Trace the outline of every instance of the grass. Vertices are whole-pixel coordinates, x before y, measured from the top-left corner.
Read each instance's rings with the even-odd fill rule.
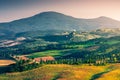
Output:
[[[104,43],[107,44],[112,45],[115,44],[120,43],[120,41],[109,41],[111,42],[108,41]]]
[[[0,76],[0,80],[120,80],[120,64],[111,64],[104,66],[90,66],[86,64],[80,65],[72,65],[58,64],[56,64],[51,65],[43,65],[43,66],[32,70],[21,72],[10,73],[2,74]]]
[[[68,49],[58,50],[48,50],[40,52],[36,52],[28,55],[29,58],[33,58],[47,56],[54,56],[52,57],[64,56],[66,54],[71,53],[71,49],[69,48],[72,48],[73,52],[78,50],[79,52],[80,49],[84,49],[86,47],[93,45],[93,43],[89,43],[85,44],[81,45],[83,44],[73,44],[67,45]],[[111,45],[119,43],[120,41],[111,41],[109,42],[104,42],[104,44],[108,44]],[[105,53],[109,53],[109,52],[113,51],[113,48],[108,48],[110,49],[106,49]],[[96,47],[95,51],[97,49]],[[99,47],[99,46],[98,45],[98,47]],[[114,49],[115,49],[115,48],[114,47]]]
[[[95,80],[100,77],[102,76],[100,75],[102,75],[109,72],[109,70],[106,70],[102,72],[97,74],[93,75],[90,80]]]
[[[71,53],[78,52],[80,50],[78,49],[67,49],[63,50],[50,50],[39,52],[34,53],[27,55],[27,57],[32,58],[42,57],[46,56],[50,56],[57,57],[66,55]]]
[[[54,57],[61,56],[65,53],[63,52],[67,50],[47,50],[49,51],[45,51],[33,53],[27,56],[30,58],[33,58],[46,56],[53,56]]]
[[[80,49],[93,45],[92,43],[90,44],[91,43],[87,44],[74,44],[67,46],[69,47],[76,48],[80,48]]]
[[[97,80],[120,80],[120,64],[115,64],[114,69],[106,73],[101,75]],[[113,67],[113,66],[112,65],[112,67]]]
[[[33,58],[47,56],[51,56],[55,57],[62,56],[65,54],[72,52],[79,51],[79,50],[89,46],[94,45],[91,43],[87,43],[89,44],[74,44],[66,45],[68,49],[58,50],[48,50],[40,52],[36,52],[28,55],[29,58]],[[72,49],[71,50],[71,48],[72,48]]]
[[[11,73],[1,74],[0,76],[0,80],[90,80],[93,75],[100,73],[106,70],[109,66],[110,65],[106,66],[90,66],[85,64],[81,65],[73,65],[57,64],[56,65],[54,64],[52,65],[46,65],[42,66],[42,67],[27,71],[21,72]]]
[[[58,75],[60,76],[56,79],[61,80],[89,80],[93,74],[94,74],[104,71],[104,69],[105,67],[94,66],[82,65],[80,66],[72,66],[66,70],[65,70]]]
[[[105,74],[101,75],[101,77],[96,80],[120,80],[120,70],[118,69],[116,70],[114,70]]]

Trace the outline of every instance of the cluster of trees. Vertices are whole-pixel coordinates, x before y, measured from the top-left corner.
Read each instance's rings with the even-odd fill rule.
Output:
[[[15,64],[10,65],[9,68],[9,72],[20,72],[24,71],[29,70],[40,67],[41,66],[43,66],[41,64],[33,63],[29,63],[29,61],[19,60],[21,61],[19,61]]]
[[[99,38],[101,39],[95,39],[83,42],[67,42],[56,44],[52,44],[40,45],[42,44],[38,41],[36,41],[32,40],[27,42],[29,43],[22,44],[17,46],[5,48],[0,48],[0,57],[4,57],[9,58],[13,55],[20,54],[29,54],[35,52],[43,51],[48,50],[56,50],[69,49],[74,50],[72,49],[76,49],[79,51],[70,51],[65,53],[69,53],[69,54],[57,57],[54,61],[45,61],[47,62],[42,61],[38,64],[34,63],[28,64],[29,62],[20,61],[15,64],[11,65],[8,67],[6,68],[10,68],[5,70],[8,70],[11,72],[14,71],[23,71],[35,68],[41,66],[43,64],[69,64],[71,65],[76,64],[76,65],[85,63],[89,64],[100,65],[104,65],[108,63],[119,63],[120,61],[120,41],[119,43],[120,37],[112,37],[114,38],[105,39]],[[75,46],[78,45],[82,45],[85,46],[81,49],[77,49],[79,48]],[[93,47],[94,49],[94,46],[98,46],[99,47],[94,50],[88,50]],[[110,43],[109,45],[109,42],[115,42],[114,44]],[[6,69],[2,69],[4,70]]]
[[[120,46],[119,42],[118,44],[110,45],[105,43],[105,42],[118,41],[120,40],[120,37],[112,37],[114,38],[104,39],[103,38],[95,39],[91,40],[82,42],[62,42],[57,44],[55,43],[49,42],[45,42],[44,40],[37,38],[32,40],[32,39],[27,40],[23,42],[22,43],[24,44],[14,46],[12,47],[4,48],[0,48],[0,57],[8,57],[8,55],[12,55],[16,54],[14,55],[20,54],[20,55],[24,54],[28,54],[32,53],[37,52],[48,50],[57,50],[66,49],[70,49],[79,48],[74,46],[79,45],[84,45],[82,46],[86,45],[86,46],[82,48],[85,49],[88,47],[94,46],[95,45],[100,46],[100,48],[96,50],[96,53],[100,52],[102,53],[104,52],[105,54],[106,49],[114,47],[119,48]],[[118,51],[117,49],[116,51]]]
[[[29,70],[40,67],[41,66],[45,64],[64,64],[75,65],[86,64],[99,66],[108,64],[109,63],[119,63],[120,61],[120,53],[118,54],[108,54],[110,55],[106,54],[98,55],[91,53],[82,51],[83,54],[82,54],[79,52],[72,54],[68,56],[64,56],[59,58],[54,59],[56,60],[49,61],[51,60],[45,61],[41,61],[38,63],[34,62],[30,63],[32,62],[29,60],[24,61],[24,60],[17,61],[16,64],[13,64],[7,67],[4,67],[0,73],[5,72],[19,72]]]
[[[40,67],[41,66],[43,65],[36,63],[30,63],[30,61],[28,60],[24,61],[26,60],[19,60],[21,61],[17,61],[16,64],[12,64],[8,66],[4,67],[0,67],[0,73],[13,72],[20,72],[24,71],[29,70]]]
[[[70,49],[77,48],[73,46],[76,45],[80,45],[78,44],[83,45],[89,44],[89,41],[88,43],[86,42],[66,42],[57,44],[53,43],[47,43],[42,41],[42,43],[40,39],[40,41],[32,40],[28,40],[24,42],[23,43],[25,44],[18,45],[11,47],[0,48],[0,57],[6,57],[6,58],[10,55],[14,55],[15,54],[16,55],[21,54],[19,55],[30,54],[35,52],[39,52],[49,50],[57,50],[66,49]]]

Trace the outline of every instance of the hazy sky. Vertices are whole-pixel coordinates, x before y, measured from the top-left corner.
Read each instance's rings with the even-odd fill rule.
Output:
[[[110,17],[114,19],[120,20],[120,0],[0,0],[0,22],[6,22],[22,18],[31,16],[37,14],[41,12],[48,11],[54,11],[69,15],[77,18],[93,18],[101,16],[105,16]]]

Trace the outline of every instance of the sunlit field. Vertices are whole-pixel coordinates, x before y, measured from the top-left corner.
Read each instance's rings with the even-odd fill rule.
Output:
[[[11,60],[0,60],[0,66],[4,66],[9,65],[15,63],[15,61]]]
[[[119,74],[120,76],[120,64],[112,64],[104,66],[91,66],[86,64],[80,65],[72,65],[58,64],[54,65],[56,64],[52,65],[43,65],[43,66],[32,70],[21,72],[17,72],[11,73],[1,74],[0,76],[0,80],[118,80],[120,79]]]

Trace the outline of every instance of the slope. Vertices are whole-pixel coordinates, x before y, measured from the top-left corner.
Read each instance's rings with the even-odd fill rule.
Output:
[[[8,23],[1,23],[0,26],[0,30],[6,30],[11,31],[16,33],[23,32],[31,31],[42,30],[62,30],[66,31],[67,30],[71,31],[72,29],[72,31],[76,29],[77,30],[84,31],[93,30],[103,27],[107,27],[111,28],[115,27],[113,28],[119,27],[120,23],[119,21],[114,20],[110,18],[105,17],[101,17],[93,19],[82,19],[74,18],[70,16],[65,15],[57,12],[52,12],[52,11],[50,12],[45,12],[35,15],[31,17],[18,20],[13,21]]]

